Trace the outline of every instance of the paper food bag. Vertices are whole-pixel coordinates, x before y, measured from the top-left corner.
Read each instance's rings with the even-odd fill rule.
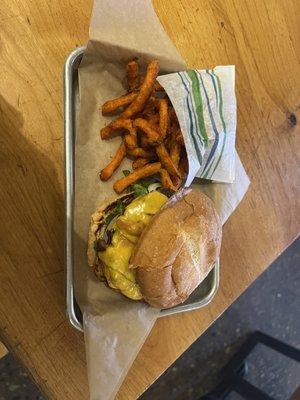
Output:
[[[236,100],[234,88],[235,80],[235,66],[220,66],[210,70],[194,70],[182,71],[157,77],[160,83],[166,91],[175,109],[183,135],[187,152],[189,164],[189,171],[185,186],[189,186],[195,177],[221,182],[233,183],[235,176],[235,146],[236,124]]]

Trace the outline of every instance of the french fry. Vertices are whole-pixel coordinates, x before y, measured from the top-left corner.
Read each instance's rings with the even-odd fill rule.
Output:
[[[156,147],[156,152],[161,163],[163,167],[164,168],[168,171],[170,175],[175,176],[181,177],[181,175],[178,169],[174,164],[164,144],[161,144]]]
[[[148,121],[148,122],[150,126],[154,129],[159,129],[159,114],[154,114],[146,120]]]
[[[127,187],[139,180],[145,177],[151,176],[159,171],[161,167],[161,163],[159,162],[155,162],[157,163],[150,163],[142,167],[135,170],[127,176],[123,178],[122,178],[114,183],[113,187],[116,192],[119,193],[123,192]]]
[[[136,169],[144,166],[149,163],[149,159],[145,158],[141,158],[141,157],[133,161],[132,166],[133,169]]]
[[[175,178],[173,175],[172,179],[172,183],[173,183],[174,190],[178,190],[182,183],[182,179],[176,176]]]
[[[121,113],[121,118],[125,119],[133,117],[144,108],[144,106],[150,95],[153,90],[154,82],[156,78],[159,71],[159,64],[157,60],[152,60],[148,65],[146,75],[144,80],[140,88],[138,95],[128,107]]]
[[[157,133],[159,129],[158,127],[159,115],[157,114],[153,114],[148,120],[147,118],[148,123],[152,129],[154,129]],[[148,148],[152,146],[151,140],[149,143],[149,139],[146,136],[142,134],[143,135],[139,135],[140,146],[143,148]]]
[[[150,96],[148,100],[145,105],[144,109],[142,112],[144,118],[146,119],[150,118],[155,114],[158,103],[156,98],[154,96]]]
[[[121,96],[115,99],[110,100],[106,102],[102,105],[102,113],[103,115],[112,113],[116,111],[121,107],[127,106],[127,105],[131,104],[133,100],[137,97],[138,93],[137,92],[133,92]]]
[[[138,157],[151,159],[155,157],[155,151],[151,150],[146,150],[142,148],[138,147],[135,147],[137,148],[127,150],[127,154],[134,157]]]
[[[165,91],[162,85],[156,80],[154,83],[154,90],[157,92],[165,92]]]
[[[178,135],[176,134],[178,133],[173,131],[171,135],[170,148],[170,156],[175,166],[178,167],[179,162],[181,153],[181,148],[182,146],[177,139]]]
[[[159,172],[161,179],[162,186],[170,189],[175,190],[175,188],[172,181],[170,176],[167,170],[162,168],[159,171]]]
[[[129,133],[125,134],[124,137],[124,141],[127,149],[133,149],[137,147],[137,128],[133,127],[129,130]]]
[[[137,60],[132,60],[126,66],[126,76],[128,87],[128,93],[115,99],[105,102],[102,107],[103,115],[121,111],[121,113],[117,119],[100,130],[101,139],[108,139],[113,133],[123,133],[123,141],[110,163],[101,171],[100,176],[101,180],[108,180],[126,156],[132,160],[133,173],[115,183],[114,188],[119,194],[129,185],[143,177],[149,176],[159,172],[163,186],[175,190],[181,186],[183,176],[188,172],[188,163],[183,138],[176,113],[164,89],[156,79],[159,69],[158,60],[153,60],[149,62],[145,76],[139,74],[139,66]]]
[[[162,85],[156,80],[155,79],[154,86],[154,91],[157,92],[165,92],[165,91]],[[139,85],[141,85],[142,84],[144,80],[144,76],[140,76],[139,79]]]
[[[157,133],[159,130],[158,125],[159,119],[159,115],[157,114],[152,114],[152,115],[148,117],[147,121],[151,128],[155,130]],[[140,140],[140,144],[142,148],[148,148],[152,146],[151,141],[149,144],[149,139],[144,135],[140,135],[139,140]]]
[[[184,146],[184,141],[182,133],[180,129],[181,128],[179,128],[176,133],[175,135],[176,139],[177,142],[182,146]]]
[[[181,175],[182,176],[186,175],[188,171],[188,161],[186,152],[185,151],[181,158],[179,164],[178,169]]]
[[[148,121],[142,118],[138,118],[133,121],[133,126],[136,127],[144,133],[147,137],[148,141],[150,145],[156,145],[160,143],[161,141],[161,139],[159,133],[151,127],[151,126],[148,122]]]
[[[131,60],[133,61],[128,62],[126,66],[126,75],[129,91],[132,91],[138,89],[139,83],[139,66],[137,61],[135,60]]]
[[[168,134],[164,141],[164,144],[168,152],[170,153],[172,138],[173,137],[169,134]]]
[[[151,147],[149,143],[148,139],[145,135],[141,134],[140,136],[139,134],[139,139],[140,147],[145,149],[149,149],[149,147]]]
[[[166,99],[160,99],[159,102],[159,129],[161,136],[161,138],[163,141],[166,136],[167,131],[169,123],[168,107],[168,103]]]
[[[170,152],[170,156],[175,166],[178,167],[179,161],[180,160],[181,148],[182,147],[181,144],[176,141],[172,141],[174,142],[171,142]]]
[[[100,173],[100,179],[104,181],[108,180],[112,175],[114,172],[120,165],[126,154],[126,150],[124,142],[122,140],[122,142],[116,153],[113,158],[109,163]]]
[[[105,127],[101,129],[100,134],[102,139],[107,139],[114,131],[121,130],[126,130],[130,132],[130,131],[132,128],[132,121],[129,119],[115,119],[117,120],[113,121],[110,123]]]
[[[170,126],[175,128],[175,130],[178,126],[179,128],[178,119],[176,113],[173,107],[170,107],[169,111],[170,125]]]

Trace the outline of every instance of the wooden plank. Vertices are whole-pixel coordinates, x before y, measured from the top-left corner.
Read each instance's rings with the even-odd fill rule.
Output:
[[[4,357],[8,352],[7,348],[5,346],[1,341],[0,344],[0,359]]]
[[[1,134],[0,217],[1,222],[0,237],[0,334],[16,356],[26,365],[44,392],[52,399],[66,400],[87,399],[88,395],[83,336],[69,326],[65,319],[63,293],[63,183],[62,68],[65,57],[75,46],[86,43],[88,36],[88,26],[92,3],[85,0],[41,1],[25,0],[21,3],[13,0],[3,0],[0,12],[1,35],[0,80],[0,130]],[[284,2],[273,0],[245,0],[242,5],[239,0],[192,1],[184,0],[161,1],[155,0],[154,4],[161,22],[190,67],[211,67],[224,64],[235,64],[237,69],[238,129],[237,147],[252,182],[251,187],[245,199],[225,226],[221,260],[221,287],[212,305],[202,310],[165,318],[158,321],[138,356],[119,393],[118,399],[135,399],[196,339],[299,234],[299,156],[300,80],[299,71],[300,49],[298,16],[300,12],[300,3],[295,0]]]

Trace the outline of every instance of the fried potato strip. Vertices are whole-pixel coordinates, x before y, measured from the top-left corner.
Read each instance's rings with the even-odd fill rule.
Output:
[[[148,121],[142,118],[138,118],[133,121],[133,126],[139,129],[140,130],[147,136],[148,142],[151,145],[156,145],[160,143],[161,139],[160,135],[156,130],[152,128]]]
[[[133,169],[136,169],[144,166],[149,163],[149,159],[140,157],[133,161],[132,166]]]
[[[181,175],[178,169],[175,165],[168,152],[164,144],[160,144],[160,145],[156,147],[156,151],[159,159],[163,167],[168,171],[170,175],[175,176],[181,177]]]
[[[156,173],[160,170],[161,166],[161,163],[157,162],[155,163],[151,163],[144,166],[135,170],[131,173],[125,177],[115,182],[113,186],[115,191],[119,193],[123,192],[127,187],[141,179],[152,175]]]
[[[139,85],[139,66],[137,61],[135,60],[131,60],[133,61],[128,62],[126,66],[126,72],[127,84],[130,92],[137,89]]]
[[[160,99],[159,102],[159,108],[158,106],[159,112],[159,128],[161,136],[161,138],[163,141],[166,136],[169,123],[168,107],[168,103],[166,99]]]
[[[151,93],[153,89],[154,83],[158,73],[159,69],[159,64],[157,60],[152,60],[148,65],[146,75],[144,80],[139,91],[138,95],[128,107],[121,113],[121,118],[125,119],[130,118],[134,116],[142,110]]]
[[[114,172],[120,165],[126,154],[126,150],[124,142],[122,140],[122,142],[116,153],[112,159],[109,163],[100,173],[100,179],[104,181],[108,180],[112,175]]]
[[[161,179],[162,186],[170,189],[175,190],[175,188],[172,181],[170,176],[167,170],[162,168],[159,171],[159,172]]]
[[[106,101],[102,106],[102,113],[103,115],[108,114],[115,112],[120,108],[128,105],[131,104],[133,100],[137,97],[138,93],[136,92],[133,92],[126,94],[114,99]]]
[[[125,130],[129,131],[129,134],[132,127],[132,121],[129,119],[118,119],[114,121],[113,121],[103,128],[101,129],[100,134],[102,139],[108,139],[113,132],[120,130]]]

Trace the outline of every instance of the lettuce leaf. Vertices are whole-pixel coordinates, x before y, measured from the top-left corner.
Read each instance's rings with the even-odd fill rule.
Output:
[[[122,215],[123,214],[125,210],[125,206],[120,199],[118,199],[115,207],[105,218],[104,223],[105,225],[109,225],[112,220],[118,216]]]

